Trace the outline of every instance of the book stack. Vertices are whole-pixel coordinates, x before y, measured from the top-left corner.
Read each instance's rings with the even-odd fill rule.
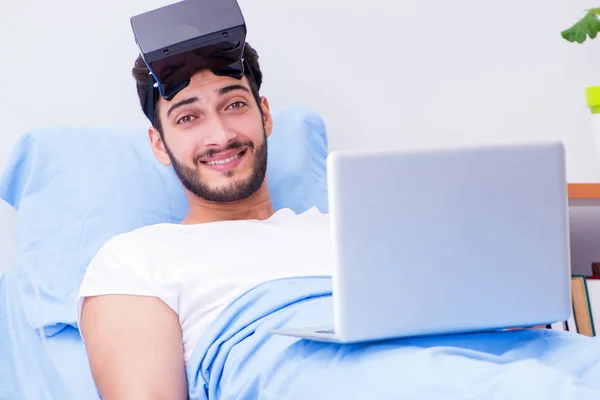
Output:
[[[572,331],[574,330],[583,335],[592,337],[600,334],[600,276],[572,275],[572,293],[573,315],[571,325],[567,320],[568,330]]]

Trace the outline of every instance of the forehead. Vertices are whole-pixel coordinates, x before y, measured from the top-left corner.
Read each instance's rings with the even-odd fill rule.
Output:
[[[227,76],[218,76],[209,70],[200,70],[191,77],[189,85],[178,93],[169,102],[160,96],[159,101],[159,105],[173,104],[183,99],[193,96],[198,97],[200,100],[205,101],[219,97],[219,89],[232,85],[243,85],[249,90],[251,90],[249,83],[245,75],[242,79],[238,79]]]

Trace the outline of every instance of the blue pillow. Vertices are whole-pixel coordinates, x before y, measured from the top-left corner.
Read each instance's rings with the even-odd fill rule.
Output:
[[[43,128],[24,135],[14,149],[5,172],[0,178],[0,197],[17,209],[17,252],[14,266],[22,301],[31,328],[42,329],[50,337],[69,325],[76,327],[75,302],[80,283],[88,263],[104,243],[115,235],[147,225],[166,222],[178,222],[186,215],[187,203],[180,184],[173,170],[160,164],[153,155],[145,129],[133,130],[98,128]],[[274,130],[268,141],[268,178],[274,209],[289,208],[301,213],[314,206],[327,213],[326,163],[327,141],[325,126],[319,115],[301,106],[273,112]]]

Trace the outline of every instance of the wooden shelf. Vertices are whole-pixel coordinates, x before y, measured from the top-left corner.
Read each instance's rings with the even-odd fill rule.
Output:
[[[600,184],[594,183],[573,183],[568,185],[568,197],[571,199],[600,199]]]

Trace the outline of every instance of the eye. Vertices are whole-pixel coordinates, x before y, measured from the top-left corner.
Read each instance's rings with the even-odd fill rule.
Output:
[[[194,120],[197,117],[195,117],[191,115],[187,115],[177,120],[177,124],[179,125],[188,123]]]
[[[245,107],[247,104],[245,102],[241,101],[236,101],[228,106],[227,109],[239,109]]]

